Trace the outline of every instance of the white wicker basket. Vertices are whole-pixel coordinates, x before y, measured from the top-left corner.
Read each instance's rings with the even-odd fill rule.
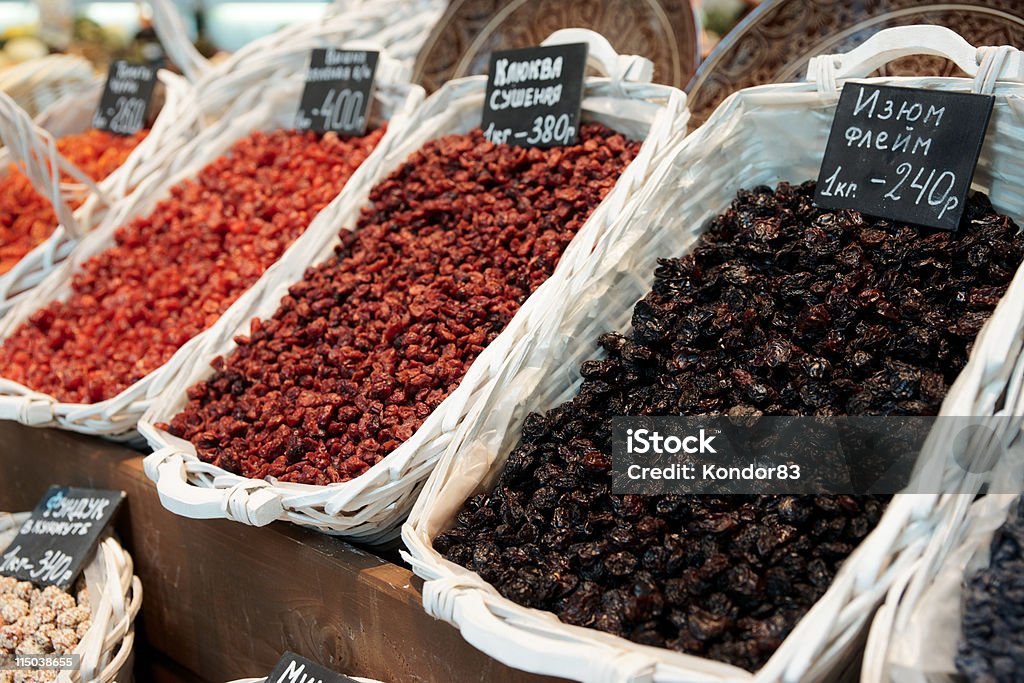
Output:
[[[218,88],[215,80],[206,91],[197,91],[198,104],[179,112],[178,130],[192,130],[208,96],[229,96],[233,101],[216,123],[206,128],[170,154],[163,155],[158,164],[147,164],[148,174],[131,195],[116,204],[97,228],[82,240],[72,255],[34,290],[31,299],[20,303],[0,323],[0,341],[47,302],[67,297],[71,289],[71,278],[84,261],[112,246],[116,228],[137,217],[145,215],[180,182],[191,177],[252,131],[291,128],[304,82],[305,64],[290,73],[278,73],[273,90],[266,90],[259,69]],[[0,377],[0,419],[15,420],[31,426],[55,426],[79,432],[131,439],[138,419],[174,375],[185,366],[203,333],[182,346],[167,363],[113,398],[93,404],[67,404],[15,382]],[[390,120],[389,128],[373,153],[353,175],[340,195],[314,219],[314,223],[334,220],[335,213],[349,204],[349,196],[362,196],[381,175],[381,162],[391,145],[400,138],[407,118],[423,99],[423,89],[388,77],[396,71],[387,67],[387,55],[382,55],[374,97],[373,114]],[[290,247],[289,252],[306,250],[307,241],[300,239]],[[282,49],[281,57],[287,61],[293,51]]]
[[[308,63],[308,53],[311,48],[340,45],[339,37],[346,43],[364,40],[372,41],[411,73],[412,63],[433,26],[442,14],[446,3],[442,0],[377,0],[373,2],[341,2],[333,4],[325,17],[317,22],[287,26],[274,33],[247,44],[220,64],[213,66],[190,43],[179,38],[187,32],[178,11],[168,0],[153,0],[154,26],[171,58],[200,89],[213,80],[225,85],[230,74],[239,73],[242,78],[259,64],[268,76],[283,69],[290,72]]]
[[[994,531],[1006,521],[1008,513],[1019,498],[1018,494],[988,494],[977,500],[971,495],[948,495],[939,504],[941,532],[931,537],[920,558],[894,579],[883,603],[874,616],[866,646],[861,674],[861,683],[957,683],[954,660],[961,633],[963,581],[970,575],[988,565],[990,547]],[[1019,428],[1005,455],[986,479],[996,482],[998,491],[1011,491],[1024,480],[1024,446]],[[1002,408],[995,415],[1017,418],[1017,425],[1024,414],[1024,355],[1017,355]]]
[[[583,681],[832,681],[855,653],[869,617],[895,576],[916,559],[935,526],[936,495],[899,495],[892,500],[880,524],[843,565],[829,590],[798,624],[765,666],[755,674],[721,662],[641,645],[595,630],[566,625],[549,612],[524,608],[504,598],[476,574],[444,559],[431,545],[437,534],[448,528],[466,499],[493,486],[529,412],[547,410],[575,396],[581,381],[578,369],[583,360],[596,356],[592,340],[608,330],[629,330],[633,304],[650,290],[657,257],[686,254],[710,220],[727,208],[739,189],[782,181],[801,182],[817,175],[838,97],[837,80],[867,76],[881,61],[921,51],[954,56],[983,89],[991,89],[993,69],[1007,62],[1008,50],[975,50],[952,32],[938,27],[915,27],[881,32],[852,56],[823,56],[809,75],[817,82],[764,86],[741,91],[722,104],[706,124],[679,145],[632,206],[626,234],[598,245],[589,269],[574,276],[558,298],[564,304],[537,313],[554,319],[554,324],[533,323],[530,343],[519,346],[460,429],[422,492],[403,531],[409,561],[424,580],[423,603],[429,614],[456,625],[471,644],[512,667]],[[943,415],[987,415],[1000,408],[1000,396],[1009,379],[1008,357],[1018,356],[1024,334],[1024,274],[1018,273],[1009,291],[976,342],[972,356],[943,405]],[[977,186],[989,192],[996,206],[1019,220],[1024,217],[1024,168],[1016,151],[1024,126],[1015,113],[1024,86],[1001,83],[994,86],[997,99],[988,141],[975,179]],[[968,92],[973,89],[971,79],[880,79],[876,82]]]
[[[81,669],[77,672],[61,672],[56,683],[126,683],[132,680],[131,666],[134,640],[134,622],[142,603],[142,584],[134,575],[132,558],[110,534],[100,541],[93,558],[85,567],[84,574],[92,612],[92,626],[72,653],[81,655]],[[29,513],[8,514],[0,512],[0,549],[5,549],[17,534],[18,528],[28,519]]]
[[[71,55],[48,55],[13,66],[0,72],[0,92],[5,92],[33,116],[43,111],[55,102],[70,94],[86,89],[94,78],[94,68],[85,58]]]
[[[8,95],[0,92],[0,139],[5,145],[3,150],[10,161],[18,166],[40,194],[52,204],[58,220],[65,225],[72,234],[82,234],[68,202],[68,195],[75,191],[99,195],[109,205],[109,200],[92,179],[57,152],[55,139],[49,132],[36,125],[25,111]],[[61,178],[59,171],[69,174],[72,178],[75,190],[67,188]]]
[[[350,10],[331,14],[315,24],[303,24],[291,26],[249,44],[215,67],[193,68],[197,89],[202,93],[203,113],[207,119],[217,119],[232,100],[229,94],[236,83],[274,82],[283,75],[304,70],[308,63],[310,50],[343,44],[354,49],[382,50],[389,57],[391,73],[388,77],[396,81],[409,82],[412,70],[412,61],[441,10],[431,7],[433,0],[381,0]],[[385,76],[379,73],[378,80]]]
[[[182,114],[194,105],[194,95],[184,80],[168,71],[160,71],[159,78],[165,89],[164,103],[146,139],[132,151],[123,164],[105,179],[89,188],[77,183],[70,191],[85,200],[73,214],[62,200],[59,184],[53,177],[42,178],[29,176],[39,191],[51,201],[61,222],[49,238],[26,255],[10,270],[0,276],[0,318],[19,302],[31,296],[31,291],[68,256],[81,238],[100,223],[110,205],[128,194],[171,153],[186,142],[194,132],[187,124],[188,117]],[[91,127],[91,119],[102,91],[103,81],[94,81],[90,86],[68,95],[47,108],[34,122],[44,135],[29,135],[24,124],[17,144],[11,143],[0,152],[0,172],[4,172],[9,161],[25,161],[34,151],[41,160],[44,154],[55,153],[53,138],[84,132]]]
[[[346,483],[318,486],[245,479],[198,460],[193,445],[154,427],[155,423],[168,421],[186,405],[186,388],[210,375],[209,360],[234,350],[234,336],[247,332],[250,318],[272,316],[288,287],[302,278],[305,268],[326,258],[338,242],[338,227],[354,225],[367,199],[366,191],[319,234],[316,246],[281,262],[262,292],[253,293],[227,314],[207,337],[191,368],[184,372],[141,420],[139,428],[156,452],[146,459],[146,471],[156,482],[162,503],[175,513],[198,518],[227,518],[260,526],[279,519],[376,543],[394,538],[419,489],[477,395],[529,327],[525,324],[534,310],[548,306],[559,281],[584,266],[595,243],[613,230],[629,198],[644,185],[661,154],[686,133],[685,95],[672,87],[650,84],[651,63],[639,57],[618,57],[606,40],[588,31],[567,30],[555,33],[549,40],[568,42],[589,41],[595,64],[614,77],[588,79],[583,115],[644,141],[641,151],[568,247],[551,279],[532,295],[498,338],[476,360],[459,386],[427,419],[416,434],[364,474]],[[486,77],[473,77],[445,84],[417,113],[402,144],[391,150],[386,167],[393,169],[427,141],[448,134],[465,132],[479,125]]]
[[[970,495],[950,496],[943,508],[945,515],[944,533],[935,533],[921,557],[894,580],[885,600],[874,616],[865,652],[861,674],[862,683],[894,682],[905,683],[955,683],[960,680],[954,663],[961,632],[963,582],[971,574],[988,565],[989,549],[995,530],[1006,521],[1008,511],[1020,496],[1011,494],[986,495],[973,503]]]

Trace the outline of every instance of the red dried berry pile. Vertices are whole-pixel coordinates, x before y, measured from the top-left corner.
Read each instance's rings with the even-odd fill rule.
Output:
[[[114,246],[86,262],[73,278],[73,291],[66,301],[49,303],[16,330],[0,345],[0,375],[64,401],[90,403],[110,398],[163,365],[179,347],[208,327],[274,263],[326,205],[338,195],[351,175],[370,154],[384,132],[381,128],[361,138],[340,139],[337,135],[290,131],[258,132],[236,143],[228,154],[207,165],[194,180],[183,181],[149,214],[117,229]]]
[[[714,220],[693,252],[680,259],[661,259],[652,291],[634,307],[632,335],[606,334],[598,340],[607,357],[583,362],[579,395],[544,415],[530,415],[493,491],[470,498],[457,516],[455,527],[437,537],[433,546],[447,558],[480,574],[506,597],[525,606],[549,610],[567,623],[603,630],[634,641],[724,661],[754,671],[761,667],[829,586],[841,564],[876,525],[887,502],[884,497],[816,496],[612,495],[611,490],[612,417],[623,415],[934,415],[970,353],[971,344],[1024,259],[1024,243],[1013,220],[995,213],[985,196],[973,196],[959,232],[936,231],[867,217],[853,211],[826,211],[813,207],[814,183],[742,191],[729,210]]]
[[[336,252],[292,287],[272,319],[252,323],[251,334],[229,358],[214,361],[215,375],[189,389],[189,405],[165,428],[195,444],[201,458],[229,471],[256,478],[274,476],[284,481],[323,485],[356,478],[413,435],[427,417],[457,386],[473,361],[504,328],[527,297],[551,274],[566,246],[638,151],[640,145],[600,125],[583,125],[579,145],[547,150],[489,144],[480,131],[449,136],[428,143],[371,192],[372,206],[365,210],[354,233],[343,229]]]
[[[11,163],[7,175],[0,179],[0,274],[7,272],[34,248],[46,240],[57,227],[58,220],[49,200],[38,194],[27,178]],[[95,181],[103,180],[121,165],[135,148],[147,135],[148,131],[141,131],[132,136],[121,136],[94,129],[81,134],[68,136],[57,141],[57,148],[60,154]],[[75,182],[73,178],[67,177],[68,182]]]

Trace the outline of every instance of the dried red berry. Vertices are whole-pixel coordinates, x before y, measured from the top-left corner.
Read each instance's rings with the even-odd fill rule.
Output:
[[[110,398],[163,365],[181,345],[214,323],[232,302],[252,285],[338,193],[381,138],[383,128],[360,138],[340,139],[337,135],[294,131],[258,132],[236,143],[228,154],[207,165],[195,179],[182,182],[148,215],[119,228],[112,247],[87,261],[75,275],[68,300],[51,302],[10,334],[0,347],[0,375],[65,401],[91,403]]]
[[[49,201],[37,193],[29,180],[11,163],[7,175],[0,179],[0,274],[7,272],[34,248],[46,240],[56,228],[58,220]],[[81,134],[68,136],[57,141],[57,148],[60,154],[95,181],[103,180],[121,165],[135,148],[146,136],[148,131],[141,131],[132,136],[121,136],[93,129]],[[81,202],[72,202],[73,209]],[[65,177],[70,182],[75,182],[71,177]]]
[[[456,388],[474,359],[503,329],[528,296],[551,274],[566,246],[638,151],[640,145],[600,125],[583,125],[579,145],[543,150],[489,144],[479,131],[432,140],[371,192],[372,206],[363,213],[354,232],[343,231],[334,255],[306,273],[270,320],[254,321],[250,335],[228,359],[216,362],[214,376],[190,390],[188,407],[165,428],[195,444],[201,458],[233,472],[256,478],[271,476],[293,482],[324,484],[354,479],[408,439],[445,397]]]

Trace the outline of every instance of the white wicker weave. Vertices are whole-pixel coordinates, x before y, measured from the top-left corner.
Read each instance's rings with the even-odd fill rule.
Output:
[[[219,120],[172,151],[146,163],[146,172],[140,186],[105,215],[100,225],[81,241],[72,255],[34,290],[31,299],[20,303],[0,322],[0,341],[47,302],[68,296],[72,277],[84,262],[112,245],[116,228],[135,218],[146,214],[180,182],[191,177],[242,138],[257,130],[291,128],[304,80],[305,65],[291,73],[279,73],[272,92],[265,89],[258,70],[243,79],[197,93],[198,104],[180,110],[174,131],[193,131],[206,96],[230,96],[233,101]],[[136,423],[151,401],[186,363],[202,335],[187,342],[166,364],[113,398],[93,404],[68,404],[0,377],[0,419],[15,420],[31,426],[55,426],[79,432],[131,439]],[[330,221],[337,211],[347,204],[349,195],[362,196],[379,176],[381,160],[405,127],[404,122],[424,97],[421,88],[379,77],[375,88],[373,115],[390,120],[390,126],[375,151],[353,175],[341,194],[317,217],[318,221]],[[302,251],[307,243],[300,239],[288,251]],[[289,50],[281,51],[285,59],[293,53]],[[382,65],[389,61],[382,55]]]
[[[432,615],[456,625],[471,644],[512,667],[583,681],[675,682],[716,681],[832,681],[858,648],[867,620],[895,577],[917,559],[936,524],[937,495],[899,495],[892,500],[880,524],[843,565],[829,590],[801,621],[768,662],[756,674],[719,662],[642,645],[595,630],[567,625],[548,612],[524,608],[504,598],[477,575],[442,558],[431,545],[436,535],[449,527],[465,499],[492,486],[519,435],[527,412],[547,410],[575,396],[581,380],[577,370],[583,360],[597,356],[592,340],[605,331],[629,329],[633,304],[649,291],[657,257],[686,254],[710,220],[729,206],[738,189],[783,181],[802,182],[817,175],[838,97],[837,78],[866,77],[880,60],[921,51],[956,56],[977,79],[880,79],[876,82],[958,91],[994,90],[997,100],[989,136],[975,180],[1000,210],[1024,219],[1024,168],[1015,150],[1024,128],[1018,113],[1024,86],[993,81],[1000,64],[1014,66],[1017,58],[1009,49],[974,49],[953,33],[935,26],[884,31],[853,59],[839,55],[820,58],[810,74],[812,82],[764,86],[741,91],[722,104],[706,124],[679,145],[632,206],[625,233],[599,243],[587,270],[577,273],[546,310],[537,311],[529,343],[519,346],[475,405],[424,488],[403,530],[408,559],[422,579],[424,607]],[[1024,274],[1020,273],[977,340],[970,361],[943,404],[943,415],[986,415],[1002,408],[1000,396],[1010,378],[1009,358],[1019,356],[1024,330]]]
[[[84,574],[92,612],[92,626],[72,653],[81,655],[81,669],[77,672],[63,672],[56,678],[57,683],[110,683],[131,681],[131,665],[134,640],[134,622],[142,603],[142,588],[140,580],[134,576],[132,558],[110,534],[100,541],[93,559],[85,567]],[[8,514],[0,512],[0,549],[5,549],[16,535],[19,528],[28,517],[29,513]]]
[[[994,531],[1004,522],[1018,496],[1014,494],[994,494],[977,500],[971,495],[946,495],[940,503],[943,532],[932,536],[920,558],[896,578],[873,619],[864,657],[861,676],[862,683],[956,683],[954,659],[961,631],[963,579],[988,564],[988,551]],[[991,474],[991,480],[999,482],[998,491],[1010,490],[1024,479],[1024,445],[1019,430],[1007,453]],[[1019,417],[1024,415],[1024,356],[1018,356],[1002,406],[996,415]]]
[[[314,235],[310,229],[308,248],[280,262],[262,290],[240,302],[210,332],[196,356],[193,367],[182,373],[140,422],[139,429],[156,452],[146,459],[146,472],[156,481],[163,505],[181,515],[202,518],[228,518],[257,526],[279,519],[372,542],[392,539],[419,489],[477,395],[529,327],[525,324],[531,311],[547,306],[556,282],[585,266],[594,245],[615,226],[630,197],[645,184],[660,155],[686,133],[685,95],[673,88],[648,83],[652,66],[645,58],[617,56],[607,41],[593,33],[569,30],[554,34],[550,40],[590,42],[595,65],[614,77],[588,79],[583,109],[585,118],[601,121],[633,137],[645,139],[640,152],[601,205],[593,213],[564,254],[551,280],[531,296],[500,336],[477,358],[460,385],[406,442],[365,473],[351,481],[326,487],[245,479],[198,460],[193,445],[155,428],[155,423],[169,421],[186,403],[186,388],[210,375],[209,360],[232,351],[236,334],[247,332],[250,318],[272,316],[288,287],[302,278],[305,268],[326,258],[337,243],[339,226],[353,226],[368,197],[366,191]],[[473,77],[445,84],[416,114],[403,141],[389,152],[386,169],[395,168],[429,139],[479,127],[486,77]]]
[[[203,95],[204,115],[215,119],[232,100],[230,94],[236,83],[273,82],[282,75],[304,70],[308,64],[310,50],[343,44],[356,49],[372,49],[385,51],[390,58],[389,73],[382,73],[383,63],[378,64],[378,79],[407,82],[411,75],[411,62],[441,10],[431,9],[430,3],[406,0],[383,0],[348,11],[332,14],[316,24],[293,25],[249,44],[215,67],[202,70],[196,81],[197,88]],[[414,12],[410,9],[414,6],[421,6]]]
[[[88,87],[94,77],[94,68],[85,58],[71,55],[48,55],[43,57],[25,62],[0,71],[0,92],[5,92],[33,117],[67,95],[72,94]]]
[[[990,546],[994,532],[1007,519],[1007,514],[1019,496],[1010,494],[986,495],[972,504],[972,495],[948,496],[942,507],[944,533],[935,534],[920,558],[895,578],[885,600],[874,616],[865,652],[861,674],[862,683],[896,682],[901,683],[955,683],[962,679],[956,675],[954,661],[961,632],[963,581],[970,575],[988,565]]]
[[[1014,494],[991,494],[977,500],[973,495],[951,495],[943,497],[938,508],[943,520],[936,525],[943,531],[931,537],[920,558],[894,579],[883,603],[874,616],[866,646],[861,673],[861,683],[956,683],[954,659],[961,632],[963,580],[988,564],[988,552],[994,532],[1005,520],[1018,496]],[[1018,430],[1003,459],[994,469],[990,480],[998,482],[998,491],[1011,490],[1024,480],[1024,444]],[[1019,424],[1024,411],[1024,355],[1018,355],[1002,405],[996,414]]]
[[[69,190],[62,185],[61,172],[71,176],[78,192],[97,194],[108,205],[110,200],[89,176],[72,164],[57,151],[55,139],[49,132],[34,124],[29,115],[8,95],[0,92],[0,139],[5,145],[4,150],[12,161],[18,166],[40,194],[51,202],[58,219],[66,228],[70,234],[80,237],[82,233],[68,203]]]
[[[182,113],[194,105],[194,95],[184,79],[162,70],[158,76],[165,89],[164,104],[147,137],[127,158],[119,168],[98,184],[89,183],[91,190],[78,183],[62,192],[58,182],[44,165],[32,179],[38,190],[51,201],[61,222],[49,238],[22,258],[15,267],[0,276],[0,318],[19,302],[31,296],[31,291],[69,255],[80,238],[99,224],[111,203],[124,197],[161,163],[162,159],[186,142],[194,131],[185,124],[189,118]],[[94,80],[91,86],[67,96],[52,105],[36,118],[36,127],[56,138],[83,132],[91,128],[91,119],[103,88],[103,81]],[[17,131],[0,123],[14,138],[7,148],[0,150],[0,172],[5,172],[8,161],[46,158],[54,150],[52,137],[48,141],[45,135],[32,135],[23,122]],[[73,214],[60,198],[69,191],[84,201]],[[38,177],[45,172],[46,178]]]
[[[334,3],[325,17],[317,22],[287,26],[274,33],[247,44],[216,67],[212,67],[189,42],[180,40],[186,30],[177,9],[167,0],[153,0],[154,26],[171,58],[201,90],[205,81],[215,79],[223,85],[232,82],[223,80],[233,73],[239,73],[242,79],[258,64],[268,75],[281,70],[291,72],[308,64],[308,51],[314,47],[337,46],[343,41],[349,43],[360,40],[370,40],[411,72],[411,65],[430,31],[443,12],[445,4],[442,0],[376,0],[372,2]]]

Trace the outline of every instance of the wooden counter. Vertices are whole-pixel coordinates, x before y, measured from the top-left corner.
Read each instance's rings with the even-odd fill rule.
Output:
[[[329,536],[281,523],[258,529],[227,521],[196,521],[175,516],[161,508],[153,484],[145,477],[140,453],[99,439],[0,422],[0,511],[30,510],[50,484],[122,489],[129,495],[116,524],[123,543],[132,554],[145,591],[138,628],[136,681],[223,681],[267,675],[284,650],[292,650],[337,671],[393,682],[535,682],[555,680],[517,672],[487,657],[465,642],[454,628],[427,615],[421,605],[420,582],[408,568]]]

